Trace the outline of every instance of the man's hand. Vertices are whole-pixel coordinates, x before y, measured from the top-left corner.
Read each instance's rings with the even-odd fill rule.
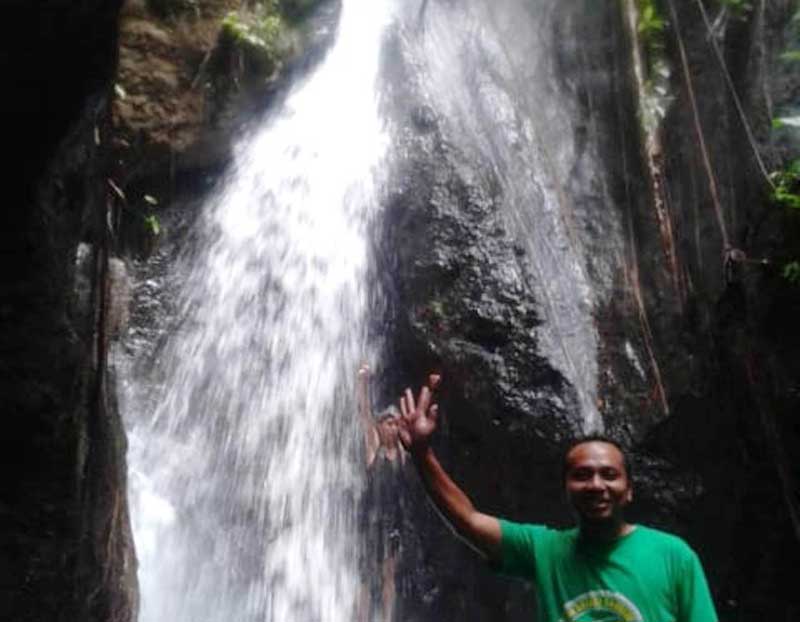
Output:
[[[366,363],[362,363],[359,368],[357,374],[357,385],[356,389],[357,405],[361,416],[371,420],[371,405],[369,402],[369,381],[371,372],[369,367]]]
[[[415,398],[411,389],[407,388],[400,400],[401,422],[399,433],[401,441],[408,452],[419,453],[423,451],[429,446],[430,438],[435,430],[438,412],[438,406],[431,403],[433,392],[438,386],[441,380],[441,376],[437,374],[431,374],[428,378],[428,382],[420,391],[418,399]]]
[[[437,418],[437,405],[432,403],[433,392],[440,384],[441,376],[437,374],[430,374],[426,385],[422,387],[416,400],[411,388],[406,390],[400,401],[401,417],[400,437],[403,444],[413,455],[415,463],[428,493],[445,518],[458,534],[487,558],[495,561],[499,559],[501,535],[500,523],[497,518],[477,511],[467,496],[442,468],[429,445],[430,439],[436,428]]]
[[[357,372],[357,385],[356,389],[357,393],[357,408],[363,431],[365,446],[365,455],[366,465],[368,469],[372,466],[375,460],[380,443],[380,439],[378,433],[372,413],[372,408],[369,396],[369,382],[371,371],[366,363],[362,363]]]

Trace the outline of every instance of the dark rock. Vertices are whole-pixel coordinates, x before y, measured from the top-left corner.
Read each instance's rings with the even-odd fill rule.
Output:
[[[4,144],[12,156],[5,166],[5,220],[0,235],[3,249],[0,338],[0,392],[2,396],[4,429],[0,448],[5,464],[0,481],[0,529],[3,554],[0,560],[0,618],[11,620],[132,620],[135,615],[135,566],[127,509],[124,460],[125,439],[113,402],[113,385],[106,375],[104,342],[97,333],[103,258],[89,255],[89,277],[76,275],[75,258],[80,240],[101,240],[106,226],[105,156],[108,133],[108,101],[116,58],[116,22],[120,2],[55,2],[13,3],[4,7],[1,59],[5,78],[12,87],[4,101],[3,117],[9,125]],[[83,277],[77,298],[73,291]]]

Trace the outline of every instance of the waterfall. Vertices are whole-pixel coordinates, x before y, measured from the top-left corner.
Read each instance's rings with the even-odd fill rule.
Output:
[[[376,177],[387,142],[378,110],[376,85],[381,34],[390,16],[389,0],[344,0],[336,42],[323,62],[288,94],[284,103],[237,146],[233,167],[199,217],[182,260],[172,267],[172,281],[180,281],[178,323],[152,361],[137,361],[121,403],[130,438],[129,461],[134,528],[142,599],[140,622],[352,621],[358,588],[355,506],[362,476],[353,399],[354,371],[371,346],[366,341],[366,229],[381,185]]]

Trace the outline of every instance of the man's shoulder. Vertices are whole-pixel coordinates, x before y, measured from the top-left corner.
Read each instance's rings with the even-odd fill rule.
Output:
[[[539,523],[516,522],[505,518],[499,518],[500,525],[505,530],[515,530],[544,535],[550,537],[560,538],[567,537],[574,537],[577,533],[578,529],[576,527],[568,528],[563,528],[553,527],[545,524]]]
[[[571,547],[571,543],[575,540],[576,529],[555,529],[542,524],[526,523],[519,523],[500,518],[501,536],[501,562],[498,566],[498,570],[503,573],[515,576],[534,578],[541,569],[550,567],[554,560],[561,559]]]
[[[688,546],[683,538],[673,533],[646,525],[640,524],[636,524],[636,531],[655,541],[666,543],[664,544],[679,546],[679,545]]]
[[[695,555],[694,551],[684,539],[677,535],[666,531],[643,525],[637,525],[635,532],[638,533],[638,540],[654,551],[658,550],[664,553],[668,553],[680,557],[686,557]]]
[[[504,538],[522,538],[530,540],[544,541],[562,541],[574,539],[577,533],[577,528],[570,528],[568,529],[552,527],[545,524],[537,523],[527,523],[517,522],[500,517],[499,521],[501,529],[501,533]]]

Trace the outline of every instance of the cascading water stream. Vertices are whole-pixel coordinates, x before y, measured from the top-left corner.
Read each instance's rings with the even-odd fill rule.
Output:
[[[376,83],[381,35],[390,15],[390,0],[345,0],[336,41],[323,63],[288,95],[285,104],[240,144],[227,181],[207,204],[182,265],[180,325],[169,338],[151,369],[130,380],[122,404],[129,431],[133,517],[142,599],[140,622],[351,621],[358,589],[355,505],[360,479],[352,398],[353,372],[370,347],[366,342],[366,228],[379,184],[375,176],[387,144],[377,104]],[[149,394],[142,386],[158,387]]]

